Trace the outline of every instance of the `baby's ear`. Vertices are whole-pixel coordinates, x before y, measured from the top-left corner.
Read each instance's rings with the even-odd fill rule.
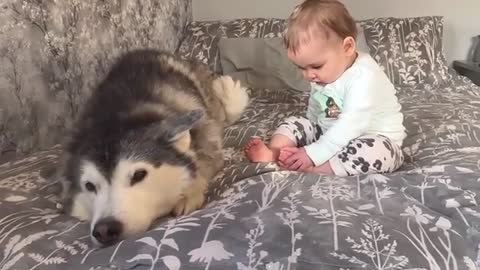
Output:
[[[357,50],[356,40],[353,37],[349,36],[345,38],[343,42],[343,47],[346,54],[350,56],[355,54]]]

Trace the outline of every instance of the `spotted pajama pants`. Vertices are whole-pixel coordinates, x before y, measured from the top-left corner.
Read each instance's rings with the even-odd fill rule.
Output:
[[[403,164],[404,158],[401,148],[395,143],[385,136],[372,134],[367,134],[352,140],[329,160],[330,164],[335,175],[344,176],[348,176],[361,174],[384,173],[390,173],[395,171]],[[323,133],[320,127],[306,118],[300,117],[289,117],[280,123],[273,135],[279,134],[287,137],[294,142],[300,147],[310,144],[318,140]]]

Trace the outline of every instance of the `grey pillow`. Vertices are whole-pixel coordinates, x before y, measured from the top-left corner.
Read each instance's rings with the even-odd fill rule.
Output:
[[[370,52],[370,50],[366,41],[366,40],[363,28],[361,24],[357,23],[357,29],[358,33],[356,42],[357,48],[358,51],[368,53]]]
[[[184,58],[199,60],[208,65],[216,72],[221,72],[218,45],[218,41],[222,38],[268,38],[281,37],[286,25],[285,19],[275,18],[239,18],[241,19],[205,21],[194,21],[187,24],[184,33],[184,39],[177,52]]]
[[[287,51],[282,42],[282,38],[277,37],[275,38],[224,38],[220,39],[218,44],[221,67],[223,75],[229,75],[238,80],[253,88],[286,89],[292,89],[300,91],[310,91],[310,83],[304,79],[301,71],[287,58]]]

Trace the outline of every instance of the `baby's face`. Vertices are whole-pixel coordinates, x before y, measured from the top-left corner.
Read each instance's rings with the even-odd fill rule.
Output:
[[[288,56],[292,62],[298,66],[302,71],[305,78],[310,81],[323,85],[330,84],[337,80],[352,63],[351,48],[345,46],[346,40],[340,40],[340,38],[331,37],[327,39],[323,37],[312,37],[308,42],[301,44],[296,53],[288,49]],[[355,46],[354,42],[353,40],[353,46]]]

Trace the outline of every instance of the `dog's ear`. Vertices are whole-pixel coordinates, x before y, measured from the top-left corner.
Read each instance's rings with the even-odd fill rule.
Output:
[[[199,109],[193,110],[183,114],[179,115],[172,116],[166,119],[162,125],[163,133],[163,138],[170,142],[174,142],[178,140],[187,134],[191,128],[193,128],[197,123],[204,115],[204,111]]]
[[[195,110],[176,116],[168,117],[162,124],[162,139],[167,141],[171,143],[176,147],[178,151],[182,152],[186,152],[190,148],[191,142],[190,129],[192,129],[199,120],[203,117],[204,113],[202,110]]]
[[[146,129],[143,134],[149,139],[157,140],[161,142],[174,143],[180,151],[185,151],[189,149],[190,145],[190,131],[205,114],[204,110],[198,109],[182,113],[178,113],[170,115],[166,118],[161,119],[158,113],[150,111],[144,112],[137,114],[134,118],[130,117],[129,122],[136,122],[137,125],[141,125],[147,123]]]

